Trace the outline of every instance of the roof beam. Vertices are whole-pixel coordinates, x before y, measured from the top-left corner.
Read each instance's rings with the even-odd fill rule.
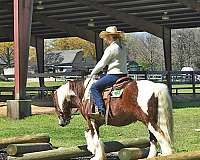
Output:
[[[11,10],[12,12],[13,7],[13,3],[7,2],[1,2],[0,9],[1,10]]]
[[[180,24],[170,25],[170,28],[174,29],[187,28],[196,28],[200,26],[200,22],[196,22],[195,26],[194,24],[187,24],[189,23],[185,24]]]
[[[155,23],[161,24],[174,23],[178,24],[180,22],[191,23],[193,21],[199,21],[200,19],[199,17],[188,17],[184,18],[176,18],[172,19],[169,21],[165,20],[167,21],[158,20],[152,21]]]
[[[174,0],[176,1],[183,4],[189,8],[196,10],[198,12],[200,12],[200,3],[197,2],[197,0]]]
[[[13,29],[12,28],[0,27],[0,37],[7,37],[8,39],[13,40]]]
[[[76,36],[92,42],[96,41],[95,40],[95,33],[92,31],[78,27],[74,25],[65,23],[49,17],[44,15],[39,14],[41,13],[37,13],[33,15],[33,18],[34,20],[42,22],[43,24],[47,26],[51,26],[53,28],[66,32],[67,35],[65,36]]]
[[[49,27],[50,25],[53,28],[66,32],[67,35],[70,36],[76,36],[92,42],[95,42],[95,33],[92,31],[85,29],[81,28],[83,27],[78,27],[74,25],[65,23],[55,19],[49,17],[41,14],[42,13],[34,13],[33,18],[33,19],[37,20],[41,22],[45,25]],[[3,6],[1,7],[8,9],[8,7],[6,7],[6,3],[4,3],[0,5]],[[12,4],[7,5],[10,7],[12,7]],[[8,36],[6,33],[10,33],[8,32],[3,33]],[[3,30],[7,31],[6,28]]]
[[[162,30],[163,32],[163,27],[157,24],[156,24],[146,21],[142,18],[137,17],[120,11],[116,10],[112,8],[99,3],[98,2],[97,0],[75,0],[75,1],[88,6],[113,17],[117,20],[119,20],[128,24],[132,27],[137,28],[137,29],[146,31],[155,35],[161,38],[163,37]]]

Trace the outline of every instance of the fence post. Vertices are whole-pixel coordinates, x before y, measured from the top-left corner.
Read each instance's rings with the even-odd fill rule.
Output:
[[[166,76],[167,80],[167,84],[169,91],[170,95],[172,95],[172,76],[171,71],[167,71],[167,75]]]
[[[194,71],[191,72],[192,76],[192,86],[193,90],[193,94],[194,96],[196,92],[195,89],[195,75]]]
[[[145,71],[145,80],[147,80],[147,71]]]

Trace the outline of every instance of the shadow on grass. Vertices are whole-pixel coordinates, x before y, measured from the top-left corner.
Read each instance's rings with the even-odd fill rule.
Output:
[[[174,109],[185,108],[191,108],[189,107],[196,108],[200,108],[200,95],[177,95],[172,97],[173,103],[173,107]]]

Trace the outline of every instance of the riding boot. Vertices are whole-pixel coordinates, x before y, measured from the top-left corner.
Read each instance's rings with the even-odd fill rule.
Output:
[[[105,111],[101,110],[96,111],[98,112],[92,113],[90,114],[90,118],[95,119],[105,119]]]

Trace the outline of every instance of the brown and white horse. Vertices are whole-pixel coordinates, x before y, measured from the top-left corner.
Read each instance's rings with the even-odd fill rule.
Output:
[[[160,144],[162,155],[168,155],[172,153],[172,141],[173,133],[172,129],[173,127],[172,104],[170,96],[168,92],[168,88],[165,84],[157,83],[152,82],[147,80],[142,80],[140,81],[132,81],[125,86],[122,96],[119,98],[110,98],[109,100],[105,100],[105,104],[109,103],[111,115],[108,119],[108,125],[119,126],[123,126],[138,121],[140,121],[148,128],[150,136],[150,150],[148,158],[153,157],[157,155],[156,145],[157,141]],[[87,89],[85,89],[86,84],[88,84],[89,79],[85,79],[85,85],[83,80],[69,81],[56,90],[54,94],[54,100],[56,109],[59,119],[59,125],[64,126],[70,123],[73,108],[77,108],[81,113],[87,122],[89,127],[85,133],[88,149],[90,151],[95,155],[92,159],[98,160],[105,159],[104,147],[102,143],[99,138],[99,127],[104,124],[102,120],[94,120],[90,119],[86,106],[89,105],[90,98],[90,87],[94,80],[90,80],[89,85],[87,85]]]

